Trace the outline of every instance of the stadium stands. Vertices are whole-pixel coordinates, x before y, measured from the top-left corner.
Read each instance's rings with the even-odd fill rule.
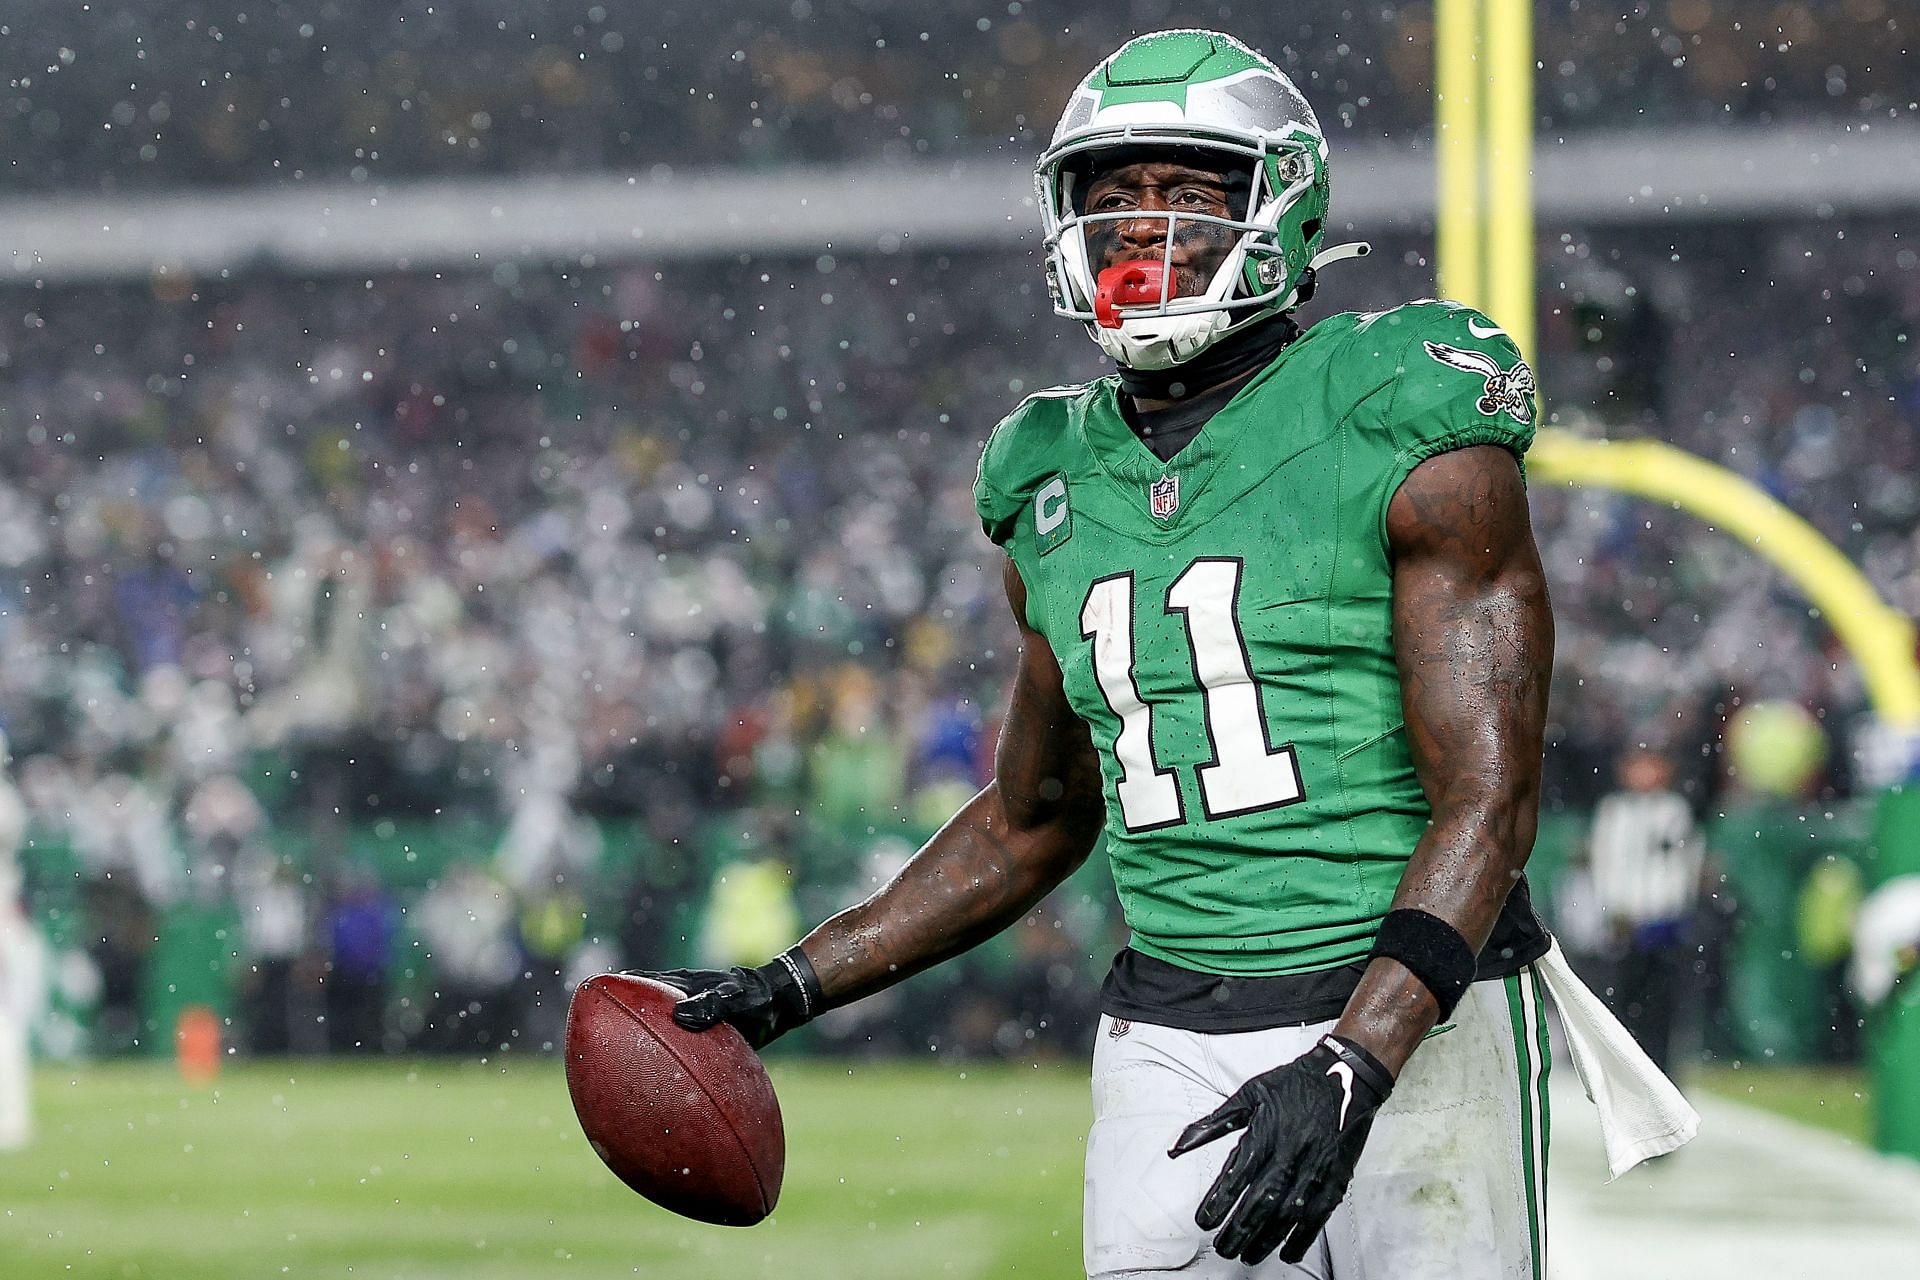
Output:
[[[14,5],[0,35],[12,78],[0,148],[10,191],[84,192],[316,180],[653,169],[654,165],[759,167],[854,157],[876,160],[994,150],[1030,155],[1078,75],[1130,34],[1167,21],[1165,2],[1090,5],[820,4],[804,0],[736,0],[719,20],[702,8],[569,5],[379,3],[369,0],[265,8],[181,7],[159,21],[140,6],[94,5],[74,16],[53,0]],[[1873,0],[1759,10],[1735,0],[1684,0],[1669,5],[1538,5],[1539,111],[1549,134],[1614,125],[1883,121],[1914,110],[1896,51],[1913,35],[1894,4]],[[1428,3],[1295,10],[1258,6],[1223,11],[1216,20],[1280,59],[1334,130],[1365,138],[1418,136],[1431,122],[1432,10]]]
[[[1023,247],[945,252],[911,246],[563,265],[503,256],[465,270],[303,277],[272,261],[106,282],[41,281],[18,259],[0,290],[0,714],[28,819],[28,894],[59,956],[48,1050],[150,1048],[187,1004],[213,1003],[260,1049],[324,1049],[325,984],[351,953],[360,989],[336,1013],[386,1047],[546,1042],[566,975],[596,965],[752,957],[755,932],[710,929],[703,907],[726,866],[790,867],[792,879],[744,877],[767,919],[818,916],[880,877],[981,778],[1010,653],[994,551],[977,532],[968,491],[984,434],[1026,391],[1102,372],[1093,347],[1047,312],[1038,268]],[[15,214],[69,198],[491,177],[762,171],[811,163],[1030,158],[1071,78],[1165,4],[1087,5],[1067,23],[1043,8],[748,0],[712,14],[668,6],[640,27],[614,7],[336,3],[227,12],[104,5],[57,25],[31,0],[0,25],[11,72],[0,146]],[[1809,208],[1792,216],[1553,230],[1541,244],[1541,384],[1555,422],[1582,432],[1668,438],[1758,480],[1838,543],[1898,608],[1920,615],[1920,262],[1901,217]],[[1710,815],[1730,782],[1716,748],[1736,701],[1779,696],[1815,707],[1837,749],[1807,800],[1844,853],[1864,693],[1817,616],[1756,558],[1671,510],[1536,483],[1534,504],[1560,629],[1539,875],[1549,888],[1622,744],[1648,737],[1680,755],[1685,790]],[[1883,0],[1769,11],[1718,0],[1540,9],[1543,131],[1718,125],[1856,128],[1911,116],[1910,30]],[[1117,926],[1095,871],[971,969],[970,1000],[912,1001],[822,1024],[822,1037],[1013,1053],[1078,1032]],[[1339,138],[1419,147],[1430,116],[1431,6],[1393,3],[1336,19],[1251,10],[1228,24],[1285,60]],[[1395,225],[1370,259],[1330,274],[1312,312],[1385,306],[1432,289],[1425,236]],[[463,946],[432,922],[465,916],[487,925]]]
[[[783,260],[607,271],[142,285],[8,292],[0,415],[0,701],[38,842],[84,885],[131,879],[143,901],[94,904],[133,913],[251,901],[276,855],[305,872],[312,937],[348,869],[370,869],[411,902],[453,864],[495,860],[514,909],[584,881],[602,958],[641,949],[684,960],[699,948],[697,903],[722,860],[765,852],[795,866],[807,911],[823,910],[930,825],[981,775],[1009,641],[991,548],[975,529],[968,489],[979,441],[1026,389],[1100,371],[1093,349],[1047,314],[1026,260],[1001,255]],[[1920,270],[1888,228],[1854,222],[1625,235],[1570,246],[1543,334],[1544,387],[1562,421],[1661,434],[1756,477],[1861,560],[1890,599],[1919,607],[1917,388],[1903,347],[1920,313]],[[1549,804],[1575,813],[1604,788],[1613,751],[1652,724],[1693,757],[1691,788],[1703,800],[1722,780],[1701,749],[1736,694],[1811,700],[1840,739],[1864,703],[1815,618],[1757,560],[1677,515],[1580,490],[1535,492],[1561,633]],[[1424,276],[1411,243],[1328,285],[1326,300],[1365,308],[1421,291]],[[1088,906],[1072,946],[1081,983],[1097,963],[1105,914]],[[1850,787],[1844,750],[1824,794]]]

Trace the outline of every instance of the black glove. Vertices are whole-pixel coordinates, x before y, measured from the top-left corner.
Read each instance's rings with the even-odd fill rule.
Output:
[[[1345,1194],[1375,1114],[1391,1093],[1394,1078],[1373,1055],[1350,1040],[1328,1034],[1301,1058],[1251,1079],[1214,1112],[1188,1126],[1168,1154],[1175,1158],[1239,1129],[1247,1130],[1199,1206],[1195,1221],[1208,1232],[1226,1223],[1213,1244],[1218,1255],[1257,1265],[1278,1247],[1283,1261],[1299,1263]]]
[[[628,970],[623,972],[664,982],[687,993],[688,998],[677,1003],[673,1011],[674,1023],[690,1031],[704,1031],[723,1021],[737,1029],[753,1049],[759,1050],[784,1033],[806,1023],[824,1009],[824,1001],[817,975],[797,946],[760,968],[736,967],[725,971],[676,969],[663,971]]]

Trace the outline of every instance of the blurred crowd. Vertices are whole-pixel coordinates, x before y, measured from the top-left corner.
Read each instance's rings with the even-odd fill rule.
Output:
[[[652,898],[706,891],[734,849],[788,859],[802,840],[823,851],[804,877],[818,895],[859,880],[882,837],[914,840],[977,780],[991,732],[981,708],[1003,671],[998,574],[971,510],[970,479],[983,433],[1063,338],[1029,297],[1010,320],[994,290],[963,285],[979,270],[1011,282],[1008,263],[839,263],[824,258],[762,266],[517,277],[511,269],[454,280],[256,281],[161,297],[136,288],[10,295],[0,439],[0,704],[31,832],[71,848],[105,1007],[136,1008],[153,912],[233,896],[250,920],[247,941],[291,963],[316,953],[373,986],[399,932],[437,918],[426,899],[498,896],[494,976],[513,979],[539,951],[524,915],[562,883],[626,897],[624,917],[575,942],[655,964],[726,958],[724,940],[649,934],[671,907]],[[493,883],[438,884],[404,901],[363,874],[349,850],[359,825],[467,819],[492,836],[461,853]],[[658,852],[635,885],[630,849],[609,855],[594,823],[639,815]],[[284,876],[289,828],[306,838]]]
[[[1589,434],[1668,441],[1747,477],[1836,544],[1898,612],[1920,616],[1920,362],[1913,347],[1920,314],[1920,257],[1884,224],[1807,223],[1665,232],[1643,244],[1563,241],[1559,264],[1542,282],[1558,295],[1542,321],[1543,392],[1555,420]],[[1858,769],[1874,770],[1872,743],[1857,739],[1853,714],[1866,705],[1857,672],[1814,608],[1765,560],[1691,515],[1636,499],[1536,484],[1533,494],[1560,632],[1554,714],[1578,735],[1620,740],[1636,732],[1653,690],[1662,690],[1677,721],[1657,735],[1668,745],[1690,749],[1712,732],[1710,708],[1730,693],[1797,701],[1817,710],[1837,746],[1834,785],[1847,792]],[[1704,800],[1710,777],[1683,762],[1684,790]]]
[[[9,92],[0,109],[0,156],[10,189],[78,192],[166,187],[787,163],[812,160],[900,161],[928,154],[1037,150],[1078,78],[1134,33],[1193,24],[1232,31],[1272,56],[1301,84],[1333,136],[1418,138],[1432,121],[1433,4],[1274,6],[1164,0],[1021,0],[990,4],[736,0],[728,6],[560,4],[344,0],[315,5],[181,4],[160,13],[130,0],[71,6],[59,0],[19,0],[0,23],[0,58]],[[1756,5],[1730,0],[1561,1],[1537,6],[1538,123],[1549,132],[1613,126],[1838,121],[1873,123],[1912,116],[1913,92],[1899,52],[1914,38],[1912,11],[1884,0]]]
[[[600,966],[762,960],[803,925],[871,888],[984,778],[1014,635],[969,490],[981,441],[1024,392],[1101,372],[1095,347],[1050,314],[1033,263],[999,255],[745,260],[561,272],[509,266],[462,276],[308,280],[264,278],[6,291],[0,305],[0,707],[19,798],[29,889],[69,903],[106,1045],[137,1042],[155,920],[172,911],[231,909],[244,1034],[259,1048],[454,1047],[554,1037],[568,977]],[[1757,479],[1837,541],[1899,608],[1920,612],[1919,260],[1890,225],[1815,223],[1565,240],[1542,277],[1541,381],[1555,421],[1583,431],[1668,438]],[[1583,811],[1609,790],[1620,750],[1647,741],[1675,760],[1675,790],[1705,812],[1726,782],[1720,727],[1743,699],[1782,699],[1808,707],[1835,748],[1807,794],[1829,800],[1855,787],[1852,729],[1865,695],[1808,605],[1749,551],[1674,511],[1536,481],[1533,492],[1560,635],[1548,758],[1550,810]],[[820,1032],[853,1043],[931,1040],[980,1052],[1025,1052],[1047,1025],[1077,1035],[1118,929],[1099,886],[1066,896],[979,963],[964,1000],[903,1002],[895,1020],[851,1013]],[[1388,246],[1327,281],[1311,312],[1388,306],[1428,287],[1414,246]],[[379,828],[478,832],[410,882],[366,861],[358,832]]]

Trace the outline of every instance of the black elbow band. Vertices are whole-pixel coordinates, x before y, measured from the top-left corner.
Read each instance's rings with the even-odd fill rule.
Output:
[[[1370,957],[1387,957],[1399,962],[1426,985],[1439,1004],[1441,1022],[1449,1018],[1476,976],[1477,956],[1466,940],[1453,926],[1433,915],[1417,909],[1397,909],[1389,912],[1380,926]]]

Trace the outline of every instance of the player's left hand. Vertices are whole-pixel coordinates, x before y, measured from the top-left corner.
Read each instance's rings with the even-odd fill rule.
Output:
[[[1299,1059],[1250,1079],[1218,1109],[1187,1127],[1168,1154],[1175,1158],[1236,1131],[1246,1131],[1195,1213],[1197,1225],[1208,1232],[1226,1223],[1213,1244],[1219,1256],[1257,1265],[1278,1247],[1283,1261],[1298,1264],[1344,1196],[1371,1126],[1373,1116],[1392,1091],[1393,1077],[1376,1057],[1349,1039],[1328,1035]]]

